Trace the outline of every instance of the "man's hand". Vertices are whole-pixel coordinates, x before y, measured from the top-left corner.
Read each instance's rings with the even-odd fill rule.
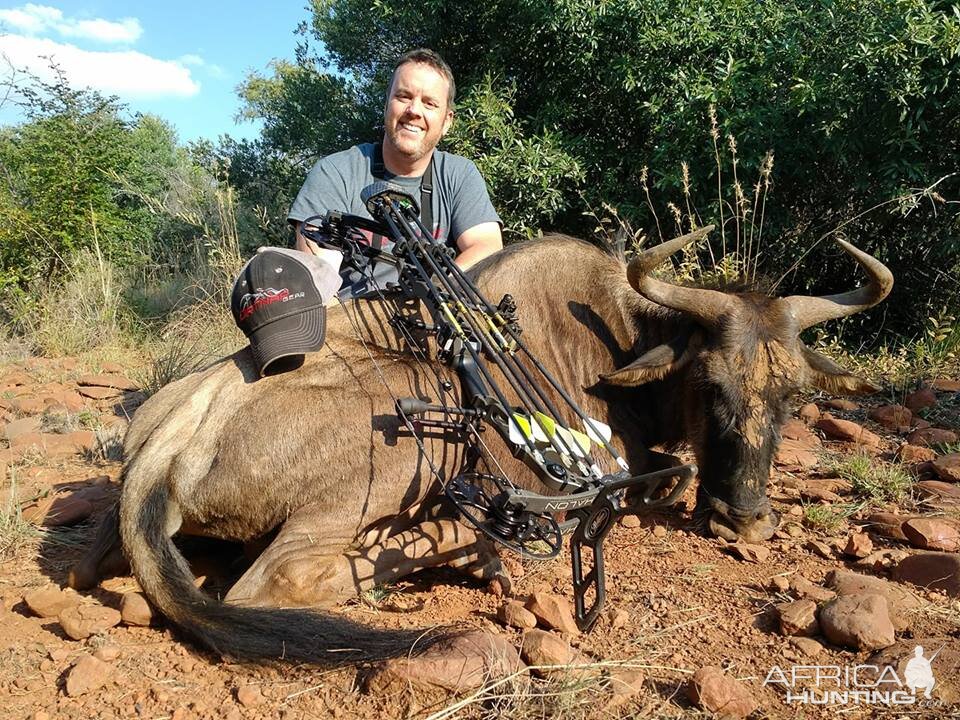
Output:
[[[300,222],[295,223],[295,234],[296,238],[295,243],[295,249],[298,251],[310,253],[318,256],[320,247],[317,244],[303,236],[300,230],[303,224]]]
[[[457,246],[459,253],[455,259],[456,264],[464,271],[476,263],[503,248],[502,237],[499,222],[486,222],[474,226],[463,232],[457,240]]]

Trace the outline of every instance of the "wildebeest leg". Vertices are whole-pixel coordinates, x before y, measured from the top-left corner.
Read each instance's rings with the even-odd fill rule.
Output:
[[[375,545],[359,548],[348,548],[348,541],[326,536],[324,525],[329,526],[329,514],[318,512],[316,508],[306,507],[295,513],[286,522],[275,540],[228,593],[225,600],[238,604],[261,606],[330,606],[348,599],[379,584],[390,582],[423,568],[450,565],[478,579],[497,582],[502,589],[509,589],[509,580],[487,541],[457,521],[449,519],[426,520]]]
[[[129,565],[123,554],[119,529],[119,501],[112,505],[102,518],[97,530],[97,534],[93,544],[86,553],[68,573],[68,585],[80,591],[95,587],[101,579],[129,572]]]

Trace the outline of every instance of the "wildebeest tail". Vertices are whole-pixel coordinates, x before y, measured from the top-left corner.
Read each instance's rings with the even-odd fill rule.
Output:
[[[388,630],[368,627],[336,615],[301,609],[246,607],[222,603],[198,590],[187,563],[166,532],[169,496],[163,482],[135,482],[128,476],[125,486],[120,521],[122,540],[134,573],[147,596],[170,621],[222,656],[248,660],[286,659],[328,666],[341,665],[407,654],[414,645],[423,646],[424,636],[420,630]]]

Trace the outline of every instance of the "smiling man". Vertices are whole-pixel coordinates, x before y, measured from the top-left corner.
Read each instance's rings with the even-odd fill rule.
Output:
[[[288,219],[296,228],[296,249],[317,253],[318,247],[300,233],[300,226],[309,217],[335,210],[370,218],[360,197],[361,190],[378,179],[386,180],[405,189],[421,202],[421,217],[436,237],[457,250],[456,262],[464,269],[502,248],[501,221],[492,205],[483,179],[472,161],[435,148],[450,127],[454,117],[455,82],[450,68],[436,52],[419,48],[405,54],[397,61],[388,91],[384,112],[384,136],[382,144],[362,144],[320,159],[310,172],[288,214]],[[362,277],[345,277],[341,297],[357,296],[369,288]],[[381,285],[390,279],[388,269],[380,268],[375,275]],[[370,242],[381,243],[381,238],[370,238]]]

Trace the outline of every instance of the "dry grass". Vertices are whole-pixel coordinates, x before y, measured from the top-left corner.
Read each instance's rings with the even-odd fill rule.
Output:
[[[15,470],[10,472],[10,477],[7,487],[7,497],[0,512],[0,562],[6,562],[15,556],[18,552],[35,547],[39,541],[41,534],[37,527],[24,520],[21,514]]]

